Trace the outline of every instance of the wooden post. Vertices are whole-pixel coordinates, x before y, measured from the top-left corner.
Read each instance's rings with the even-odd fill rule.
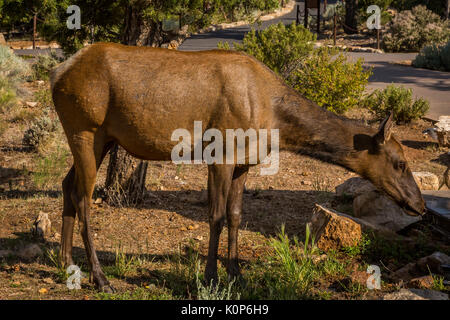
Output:
[[[380,47],[380,30],[381,29],[377,28],[377,48],[379,51]]]
[[[299,4],[297,4],[296,9],[296,25],[298,25],[300,21],[299,20],[300,9],[299,8]]]
[[[333,32],[333,41],[335,47],[336,45],[336,41],[337,25],[337,19],[336,10],[334,10],[334,14],[333,21],[334,19]]]
[[[322,1],[318,0],[317,1],[317,34],[321,33],[320,32],[320,2]]]
[[[307,30],[308,26],[308,12],[307,1],[305,0],[304,5],[304,9],[305,13],[304,16],[304,26]]]
[[[37,14],[35,11],[33,19],[33,50],[36,49],[36,32],[37,18]]]

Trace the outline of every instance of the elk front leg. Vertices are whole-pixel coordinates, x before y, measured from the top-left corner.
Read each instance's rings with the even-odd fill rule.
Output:
[[[210,237],[209,242],[209,247],[206,267],[205,272],[205,280],[209,283],[217,281],[217,268],[218,248],[220,235],[224,224],[225,218],[227,199],[232,179],[233,171],[233,166],[229,165],[210,165],[208,168],[208,188],[209,210]]]
[[[241,221],[242,205],[243,191],[248,171],[248,167],[236,167],[234,170],[232,183],[229,191],[227,203],[227,212],[228,234],[228,262],[227,271],[230,278],[240,277],[240,271],[238,261],[238,229]]]

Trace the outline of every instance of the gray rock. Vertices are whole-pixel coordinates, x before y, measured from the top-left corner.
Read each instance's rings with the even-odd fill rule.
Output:
[[[396,292],[387,294],[383,297],[383,300],[449,300],[448,295],[444,293],[437,291],[433,290],[413,289],[402,289]]]
[[[450,264],[450,257],[442,252],[437,251],[430,255],[425,257],[420,258],[417,262],[412,262],[395,271],[392,275],[392,278],[398,280],[402,280],[406,282],[412,280],[413,278],[428,275],[431,273],[444,275],[445,273],[441,266],[445,264]]]
[[[342,184],[336,187],[336,192],[337,196],[348,196],[354,198],[365,193],[376,190],[376,187],[369,181],[358,177],[354,177],[347,180]]]
[[[400,230],[411,224],[421,220],[421,216],[412,216],[405,213],[404,210],[393,201],[382,193],[375,190],[360,195],[355,198],[353,204],[353,212],[354,216],[361,219],[376,225],[386,228],[395,232]]]

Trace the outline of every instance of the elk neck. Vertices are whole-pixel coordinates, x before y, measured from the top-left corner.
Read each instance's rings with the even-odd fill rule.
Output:
[[[274,98],[274,109],[280,131],[280,149],[300,153],[324,161],[333,163],[359,173],[364,170],[365,165],[363,153],[357,151],[355,147],[355,139],[370,139],[376,132],[375,130],[349,119],[344,118],[322,108],[289,88],[288,88],[278,97]]]

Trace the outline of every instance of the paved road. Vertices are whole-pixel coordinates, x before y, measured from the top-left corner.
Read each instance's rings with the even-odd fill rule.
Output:
[[[187,39],[180,45],[179,50],[184,51],[192,51],[216,49],[219,42],[228,42],[232,46],[233,42],[241,42],[247,32],[249,32],[252,28],[256,30],[261,30],[266,28],[270,25],[282,22],[286,25],[296,21],[296,9],[294,5],[294,9],[289,13],[281,17],[262,22],[261,25],[255,24],[236,27],[201,34],[193,35]],[[299,3],[303,7],[303,3]]]
[[[414,59],[417,54],[411,53],[380,54],[374,53],[359,53],[353,52],[347,53],[352,60],[359,58],[364,58],[365,65],[373,67],[373,75],[369,78],[368,90],[383,88],[392,83],[413,89],[413,96],[426,98],[430,103],[430,109],[426,117],[433,120],[437,120],[440,115],[450,115],[450,72],[443,72],[393,64],[395,62]]]

